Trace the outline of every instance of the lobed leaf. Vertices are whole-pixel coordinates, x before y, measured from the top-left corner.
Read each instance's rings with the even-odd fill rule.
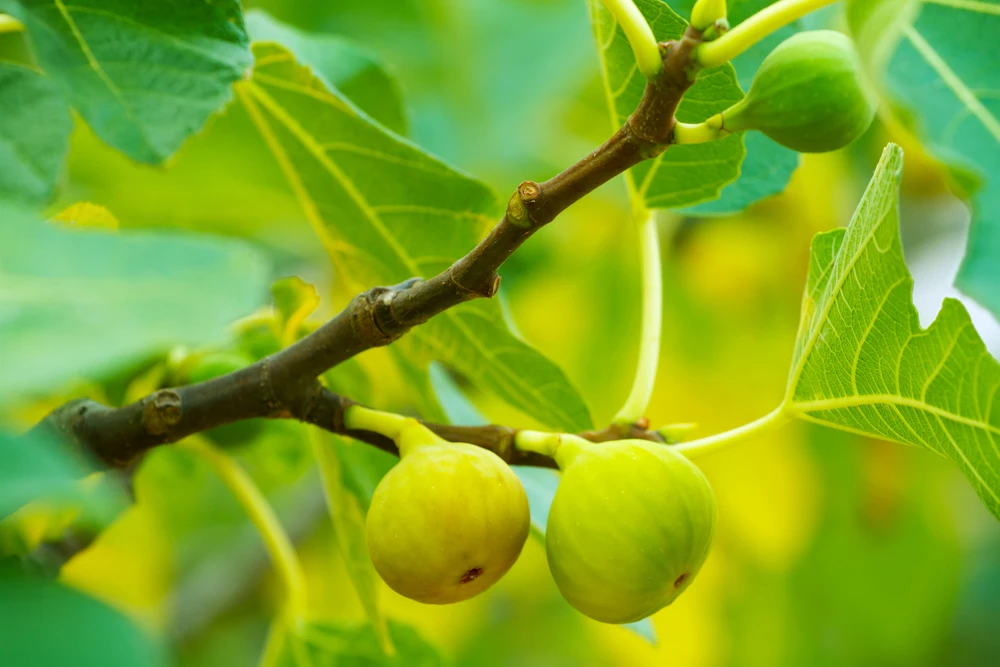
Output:
[[[630,178],[639,197],[649,208],[683,208],[716,199],[725,186],[737,179],[745,153],[742,134],[735,134],[720,140],[702,144],[673,146],[656,158],[645,161],[630,170]],[[613,125],[618,128],[639,103],[645,86],[645,79],[638,71],[633,53],[623,32],[599,0],[589,0],[594,33],[602,66],[602,73]],[[727,65],[703,71],[684,97],[677,111],[678,120],[691,123],[700,122],[725,109],[743,97],[732,66]],[[656,38],[660,41],[678,39],[685,31],[687,23],[662,0],[637,0],[636,5],[648,20]]]
[[[399,283],[415,276],[426,277],[439,273],[474,246],[485,227],[494,221],[498,208],[494,195],[485,185],[452,169],[376,123],[340,93],[299,64],[287,50],[273,43],[255,44],[257,62],[252,79],[237,86],[239,97],[274,155],[340,276],[354,289]],[[450,309],[417,328],[402,341],[425,364],[436,358],[451,365],[506,402],[547,425],[570,430],[589,428],[590,418],[586,406],[558,367],[511,333],[497,301],[481,300]]]
[[[9,13],[25,25],[38,61],[72,105],[104,141],[138,161],[157,165],[176,151],[188,136],[200,130],[210,115],[222,108],[231,98],[231,86],[251,63],[239,0],[166,0],[154,3],[125,0],[0,0],[0,12]]]
[[[926,448],[955,461],[993,515],[1000,517],[1000,401],[995,400],[1000,390],[1000,364],[990,356],[960,302],[947,298],[936,320],[922,331],[912,300],[913,281],[906,267],[899,236],[898,189],[903,157],[898,146],[888,146],[848,228],[820,234],[813,241],[809,273],[785,404],[787,410],[798,417],[844,430]]]
[[[958,274],[957,286],[1000,317],[1000,206],[1000,69],[995,65],[1000,59],[1000,0],[943,1],[925,0],[849,0],[847,18],[862,55],[896,109],[896,115],[908,125],[935,156],[950,166],[958,193],[971,199],[973,220],[966,256]]]

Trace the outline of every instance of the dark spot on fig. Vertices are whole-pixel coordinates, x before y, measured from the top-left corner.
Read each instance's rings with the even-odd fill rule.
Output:
[[[479,567],[474,567],[463,574],[460,579],[460,583],[463,584],[469,583],[474,580],[478,578],[483,572],[483,568]]]
[[[683,573],[675,580],[673,585],[675,589],[679,588],[684,582],[688,578],[688,573]]]

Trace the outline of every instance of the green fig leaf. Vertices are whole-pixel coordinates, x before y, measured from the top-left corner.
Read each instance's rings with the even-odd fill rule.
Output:
[[[309,66],[316,76],[341,92],[362,110],[385,127],[401,135],[407,134],[407,121],[398,83],[388,72],[386,66],[377,56],[361,46],[339,36],[305,32],[278,21],[263,10],[255,9],[246,13],[246,23],[251,39],[256,42],[268,41],[278,43],[290,50],[301,64]]]
[[[742,132],[721,140],[701,144],[673,146],[656,158],[645,161],[630,170],[630,178],[641,201],[649,208],[682,208],[718,198],[723,188],[738,178],[745,153]],[[623,32],[599,0],[589,0],[593,29],[602,66],[602,72],[613,126],[618,128],[637,106],[645,87],[645,79],[638,71],[633,53]],[[744,97],[732,66],[727,64],[700,73],[697,81],[685,95],[677,111],[677,117],[681,122],[698,123],[724,110]],[[657,39],[661,41],[680,38],[688,24],[661,0],[637,0],[636,5],[647,19]]]
[[[197,345],[224,341],[229,322],[252,311],[266,293],[267,262],[242,242],[174,233],[144,233],[116,234],[94,229],[68,230],[39,220],[27,210],[0,201],[0,347],[4,357],[0,367],[0,405],[29,393],[55,390],[60,383],[78,377],[104,373],[178,344]]]
[[[373,122],[349,100],[304,69],[283,47],[271,43],[254,45],[257,62],[252,79],[237,86],[240,99],[277,160],[342,279],[354,290],[435,275],[473,247],[499,210],[496,198],[486,186],[451,168]],[[478,300],[447,310],[402,339],[402,346],[425,365],[435,359],[448,363],[509,404],[549,426],[572,430],[588,429],[591,420],[586,406],[560,369],[512,333],[496,300]]]
[[[803,419],[868,436],[923,447],[955,461],[993,515],[1000,517],[1000,401],[994,400],[1000,391],[1000,364],[990,356],[959,300],[947,299],[934,322],[922,331],[912,299],[913,280],[905,264],[899,235],[898,190],[903,161],[902,151],[892,144],[886,148],[873,177],[847,229],[821,233],[813,240],[809,272],[785,403],[785,411]]]
[[[6,568],[0,572],[0,664],[22,667],[49,667],[53,665],[74,665],[80,667],[158,667],[166,664],[165,653],[161,647],[119,612],[93,598],[51,581],[26,577]]]
[[[90,503],[99,502],[94,508],[101,512],[108,507],[105,498],[90,496],[79,482],[91,471],[79,456],[66,449],[62,443],[43,433],[31,432],[18,436],[0,430],[0,520],[28,503],[40,499],[63,501],[82,501]]]
[[[956,193],[970,200],[974,215],[966,255],[957,278],[957,286],[1000,318],[1000,263],[996,259],[1000,254],[1000,99],[995,92],[1000,88],[1000,70],[995,65],[1000,56],[997,40],[1000,29],[1000,0],[979,0],[972,2],[936,2],[916,0],[849,0],[847,7],[848,21],[863,56],[883,92],[895,108],[896,114],[936,157],[949,166]]]
[[[437,652],[411,628],[391,621],[387,625],[394,649],[391,653],[384,652],[370,626],[351,626],[315,619],[279,619],[273,625],[260,667],[438,667],[444,664]]]
[[[719,198],[684,209],[685,213],[696,215],[723,215],[737,213],[756,201],[782,192],[799,164],[800,156],[796,151],[783,147],[759,132],[744,133],[746,156],[742,164],[739,177],[724,187]],[[780,43],[804,28],[801,21],[795,21],[769,35],[732,60],[741,90],[748,90],[754,76],[766,56]],[[728,4],[728,21],[733,27],[778,0],[731,0]],[[682,16],[689,16],[696,0],[673,0],[670,6]]]
[[[187,137],[200,130],[210,115],[221,109],[232,98],[231,86],[252,62],[238,0],[178,0],[168,3],[121,0],[77,0],[70,4],[59,0],[0,0],[0,12],[9,13],[25,25],[38,61],[72,105],[104,141],[138,161],[158,165],[177,150]]]
[[[21,200],[30,203],[44,203],[52,194],[67,152],[72,124],[69,108],[52,80],[26,67],[3,62],[0,66],[0,197]]]
[[[394,650],[389,634],[386,619],[379,604],[378,595],[380,582],[368,552],[365,528],[365,511],[370,499],[362,500],[353,493],[344,479],[343,465],[338,454],[346,445],[340,437],[313,428],[309,430],[323,485],[328,512],[332,523],[334,536],[346,569],[382,651],[388,653]]]

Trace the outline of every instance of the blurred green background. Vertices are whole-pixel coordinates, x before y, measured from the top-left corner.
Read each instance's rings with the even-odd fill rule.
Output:
[[[664,665],[681,666],[844,665],[983,667],[1000,662],[1000,528],[956,469],[931,453],[796,423],[703,462],[720,504],[719,532],[708,562],[689,592],[655,617],[656,645],[627,630],[590,621],[562,602],[548,572],[542,545],[532,538],[511,574],[487,594],[458,605],[428,608],[381,589],[388,616],[414,626],[456,666]],[[813,233],[846,224],[886,140],[902,142],[907,158],[903,190],[903,233],[923,323],[932,320],[960,259],[968,213],[949,193],[940,170],[909,138],[878,122],[865,139],[842,153],[804,158],[786,193],[760,202],[740,216],[696,219],[664,213],[665,328],[658,384],[649,416],[654,424],[696,421],[700,435],[738,426],[773,409],[783,394]],[[300,29],[344,35],[376,53],[399,80],[411,139],[506,194],[524,179],[546,179],[600,143],[611,130],[585,3],[577,0],[277,0],[246,3]],[[262,547],[238,506],[208,470],[183,453],[165,447],[149,456],[136,475],[137,504],[63,571],[66,580],[111,603],[175,641],[177,663],[189,667],[254,665],[280,594]],[[246,238],[272,258],[275,278],[295,274],[316,285],[322,298],[317,320],[336,311],[348,298],[285,181],[242,109],[235,105],[189,142],[165,169],[138,165],[100,143],[81,122],[73,137],[68,176],[53,212],[82,199],[103,204],[127,227],[181,227]],[[563,368],[591,407],[596,424],[606,424],[627,394],[635,361],[639,314],[638,251],[621,178],[576,205],[536,236],[504,267],[501,297],[520,334]],[[336,619],[365,618],[330,534],[305,431],[296,424],[268,423],[212,436],[234,446],[301,546],[317,607]],[[356,397],[379,407],[413,411],[429,403],[424,387],[410,387],[391,351],[369,351],[351,369]],[[46,401],[23,406],[18,416],[26,424],[72,395],[118,400],[153,361],[105,385],[81,381]],[[488,419],[527,426],[524,417],[466,387]],[[995,355],[1000,347],[1000,326],[975,309],[976,326]],[[3,52],[18,53],[12,37]]]

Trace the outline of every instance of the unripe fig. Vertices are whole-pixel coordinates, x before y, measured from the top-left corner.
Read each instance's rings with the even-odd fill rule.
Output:
[[[376,570],[385,582],[397,593],[424,603],[445,604],[468,599],[486,590],[503,576],[518,558],[529,533],[529,511],[525,492],[518,478],[504,461],[492,452],[472,445],[444,441],[413,420],[404,430],[398,442],[402,460],[381,480],[373,495],[366,526],[369,553]]]
[[[665,445],[639,440],[628,440],[603,443],[564,443],[555,455],[563,474],[550,509],[546,535],[547,554],[550,569],[561,593],[575,608],[591,618],[608,623],[629,623],[643,618],[670,604],[691,582],[706,559],[712,541],[717,513],[714,494],[702,472],[682,455]]]
[[[876,109],[876,99],[864,82],[861,62],[850,39],[841,33],[827,30],[800,32],[781,43],[763,61],[745,98],[722,113],[722,128],[731,132],[751,129],[758,130],[780,144],[799,152],[824,152],[839,149],[856,140],[871,125]]]

